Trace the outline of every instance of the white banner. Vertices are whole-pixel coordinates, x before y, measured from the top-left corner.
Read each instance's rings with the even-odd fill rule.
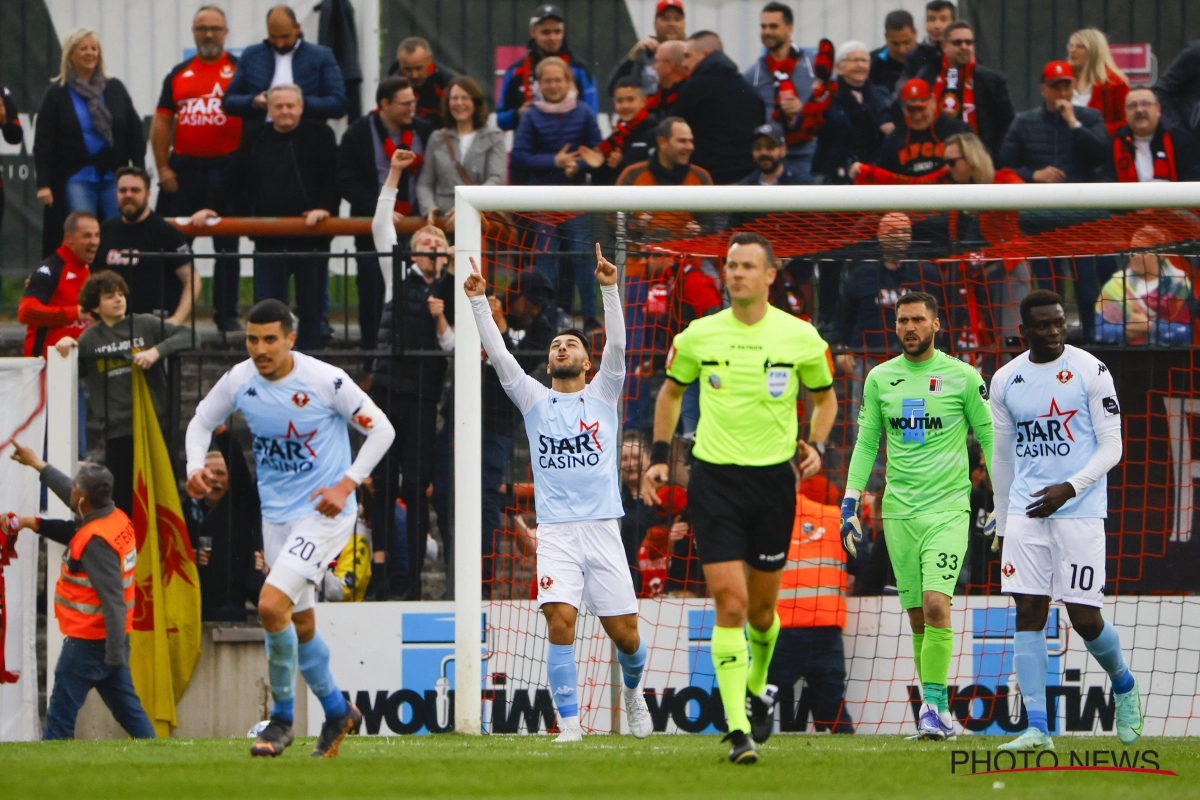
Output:
[[[364,734],[424,733],[446,729],[453,722],[454,651],[454,604],[449,602],[324,604],[317,608],[317,622],[330,647],[332,674],[365,716]],[[1193,716],[1200,662],[1200,597],[1127,597],[1106,601],[1103,615],[1117,626],[1129,665],[1138,678],[1145,716],[1145,735],[1200,735],[1200,717]],[[708,650],[715,610],[707,600],[641,600],[641,632],[651,649],[644,684],[657,731],[718,733],[725,727]],[[857,733],[902,734],[914,731],[916,707],[910,629],[896,597],[849,598],[849,614],[843,638],[846,666],[845,706]],[[949,673],[952,712],[965,733],[1010,735],[1026,726],[1012,665],[1015,614],[1007,596],[954,598],[954,654]],[[545,732],[556,720],[545,674],[546,632],[535,602],[484,602],[483,629],[483,730],[489,733]],[[1046,634],[1050,658],[1047,692],[1052,706],[1052,732],[1112,735],[1114,706],[1107,677],[1068,625],[1064,609],[1053,606]],[[592,732],[627,731],[618,694],[612,646],[593,614],[580,616],[576,642],[581,723]],[[811,730],[811,704],[802,684],[788,688],[795,701],[779,711],[779,730]],[[310,692],[308,733],[316,736],[323,720],[322,708]]]
[[[38,561],[38,535],[27,530],[20,532],[7,566],[1,567],[3,591],[0,596],[5,608],[7,625],[3,643],[4,663],[0,678],[0,741],[37,740],[40,736],[36,650],[36,612]],[[0,507],[0,514],[11,512],[23,515],[37,515],[40,487],[36,472],[11,460],[12,449],[6,443],[18,428],[25,427],[16,436],[18,442],[40,453],[44,445],[45,423],[43,383],[44,360],[29,358],[0,358],[0,438]]]

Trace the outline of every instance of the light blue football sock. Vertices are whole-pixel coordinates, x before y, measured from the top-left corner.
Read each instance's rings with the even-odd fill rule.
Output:
[[[265,632],[265,647],[268,660],[268,671],[273,703],[272,716],[292,721],[294,714],[295,678],[297,666],[298,639],[294,624],[289,623],[286,628],[278,632]]]
[[[1134,677],[1127,667],[1123,657],[1119,635],[1113,626],[1106,619],[1101,634],[1091,641],[1085,641],[1085,646],[1110,677],[1114,693],[1121,694],[1129,692],[1134,687]]]
[[[574,658],[573,645],[560,645],[550,644],[547,661],[547,673],[552,695],[560,717],[565,718],[578,717],[577,682],[577,666]]]
[[[347,709],[347,703],[336,683],[329,667],[329,649],[318,630],[310,641],[298,645],[298,661],[300,671],[308,685],[321,703],[327,718],[335,719],[345,714]]]
[[[1017,631],[1015,634],[1013,663],[1027,713],[1029,727],[1048,734],[1047,704],[1046,699],[1046,684],[1048,669],[1048,656],[1044,631]]]
[[[635,689],[640,683],[643,674],[647,656],[647,648],[643,639],[639,639],[639,646],[633,654],[626,654],[617,649],[617,658],[622,670],[625,688]]]

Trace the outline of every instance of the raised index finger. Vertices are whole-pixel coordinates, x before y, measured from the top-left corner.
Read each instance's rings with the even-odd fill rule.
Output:
[[[482,277],[481,271],[474,257],[469,257],[469,262],[472,268],[473,274],[478,275]]]

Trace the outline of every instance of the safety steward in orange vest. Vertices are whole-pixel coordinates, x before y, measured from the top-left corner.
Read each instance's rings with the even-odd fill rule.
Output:
[[[38,457],[31,449],[15,444],[12,459],[37,470],[43,483],[78,514],[73,521],[7,515],[10,528],[27,528],[67,546],[54,593],[55,614],[65,641],[55,669],[53,690],[48,704],[44,739],[73,739],[77,714],[91,688],[95,688],[120,724],[134,738],[155,738],[155,732],[133,687],[128,661],[128,633],[132,630],[135,591],[136,537],[131,520],[112,503],[113,474],[100,464],[82,463],[74,481]]]
[[[854,733],[853,722],[843,706],[846,671],[842,635],[847,612],[848,564],[838,537],[839,507],[821,504],[798,493],[796,518],[777,603],[781,629],[769,670],[767,691],[778,690],[782,730],[806,730],[810,711],[818,732],[831,727],[834,733]],[[794,699],[794,686],[802,677],[807,684],[797,704]]]

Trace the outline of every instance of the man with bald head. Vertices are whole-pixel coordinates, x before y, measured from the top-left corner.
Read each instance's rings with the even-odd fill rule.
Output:
[[[672,108],[682,84],[690,74],[684,65],[687,46],[683,41],[672,40],[661,43],[656,50],[652,64],[657,79],[658,93],[648,97],[649,102],[659,114],[666,116],[672,114]]]
[[[619,80],[631,76],[639,82],[646,97],[654,97],[660,89],[655,62],[658,49],[662,44],[674,41],[682,44],[685,37],[685,12],[682,0],[659,0],[655,7],[654,34],[638,41],[629,52],[626,58],[615,67],[609,78],[608,89],[610,95],[615,93]]]
[[[224,98],[225,112],[253,122],[263,122],[267,117],[267,90],[277,85],[292,84],[299,86],[303,94],[305,117],[319,120],[336,119],[347,114],[347,98],[343,76],[332,51],[328,48],[306,41],[294,11],[286,5],[277,5],[267,13],[267,38],[261,43],[249,46],[244,50]]]
[[[707,170],[716,184],[733,184],[750,174],[756,168],[750,152],[755,129],[765,117],[765,106],[758,94],[745,82],[736,65],[723,51],[721,39],[711,31],[699,31],[688,37],[682,67],[689,72],[689,77],[680,89],[671,113],[687,121],[695,137],[695,150],[692,163]]]

